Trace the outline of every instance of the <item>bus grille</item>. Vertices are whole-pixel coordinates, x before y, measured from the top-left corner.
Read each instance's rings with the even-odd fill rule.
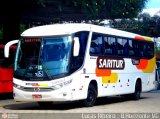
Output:
[[[53,91],[55,89],[51,88],[47,88],[35,87],[24,87],[22,90],[29,92],[44,92]]]

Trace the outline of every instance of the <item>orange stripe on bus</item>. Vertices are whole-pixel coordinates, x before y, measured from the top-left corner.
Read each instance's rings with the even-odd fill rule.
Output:
[[[96,76],[110,76],[111,74],[111,70],[105,69],[100,69],[96,68]]]
[[[155,70],[156,62],[156,57],[152,58],[152,59],[148,61],[148,64],[146,68],[142,70],[144,73],[151,73]]]
[[[152,41],[152,39],[147,37],[137,36],[136,35],[135,39],[139,40]]]
[[[141,36],[136,36],[135,39],[140,40],[145,40],[145,38]]]
[[[140,59],[140,64],[136,66],[138,69],[145,69],[146,68],[148,64],[148,60],[146,59]]]

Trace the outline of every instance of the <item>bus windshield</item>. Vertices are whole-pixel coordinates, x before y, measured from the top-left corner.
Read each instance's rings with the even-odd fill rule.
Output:
[[[65,36],[61,37],[51,37],[39,39],[37,38],[26,38],[20,41],[19,44],[16,56],[15,65],[14,67],[15,73],[14,75],[23,79],[28,80],[46,80],[44,79],[50,80],[55,78],[60,77],[69,73],[69,66],[71,49],[72,43],[71,36]]]

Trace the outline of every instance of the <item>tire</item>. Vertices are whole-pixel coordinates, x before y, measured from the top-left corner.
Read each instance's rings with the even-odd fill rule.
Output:
[[[160,83],[158,82],[157,90],[160,90]]]
[[[39,106],[45,108],[49,107],[54,103],[52,102],[37,102]]]
[[[87,98],[84,100],[83,101],[84,106],[88,107],[92,107],[95,103],[97,96],[97,91],[94,85],[92,84],[90,84],[88,90]]]
[[[140,81],[137,81],[135,87],[135,91],[132,95],[132,99],[135,100],[139,100],[141,95],[141,85]]]

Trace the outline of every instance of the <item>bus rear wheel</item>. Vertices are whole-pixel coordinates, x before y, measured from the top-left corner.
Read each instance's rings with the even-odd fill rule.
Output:
[[[132,95],[132,98],[135,100],[139,100],[141,95],[141,82],[139,81],[137,81],[135,87],[135,91]]]
[[[97,91],[94,85],[92,84],[90,84],[88,90],[87,98],[84,100],[83,101],[84,106],[88,107],[92,107],[95,103],[97,96]]]

